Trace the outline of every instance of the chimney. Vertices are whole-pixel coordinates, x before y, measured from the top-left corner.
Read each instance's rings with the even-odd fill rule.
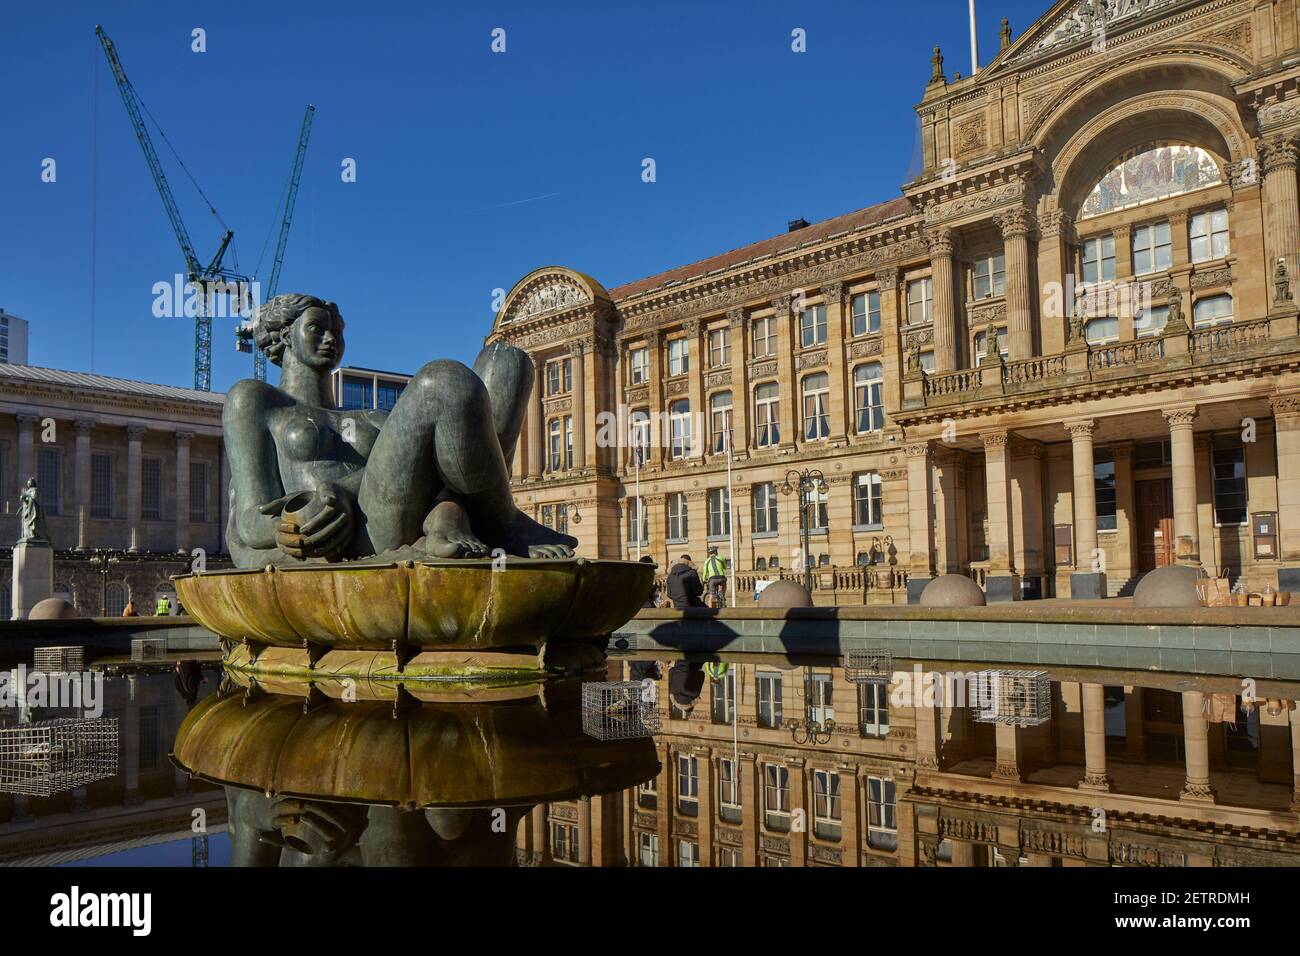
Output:
[[[801,217],[788,221],[788,232],[794,232],[806,228],[811,224],[805,219]]]

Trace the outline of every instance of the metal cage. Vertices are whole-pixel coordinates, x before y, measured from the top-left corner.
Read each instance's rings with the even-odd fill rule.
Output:
[[[628,681],[624,682],[592,682],[582,684],[582,724],[584,733],[599,740],[618,740],[650,737],[659,732],[660,724],[655,684],[651,681],[642,682]]]
[[[84,648],[80,646],[47,646],[34,649],[33,666],[34,671],[50,673],[72,673],[84,670]]]
[[[1024,727],[1041,725],[1051,719],[1052,712],[1051,682],[1046,671],[1035,670],[980,671],[976,676],[975,720],[982,723],[1005,724]]]
[[[119,732],[117,718],[78,719],[71,718],[44,721],[0,728],[0,792],[48,797],[101,780],[116,776],[118,767]]]
[[[131,657],[132,661],[159,660],[166,656],[167,648],[167,639],[162,637],[132,638],[131,645]]]
[[[893,652],[879,648],[848,651],[844,653],[843,666],[844,674],[847,681],[854,684],[888,683],[893,673]]]

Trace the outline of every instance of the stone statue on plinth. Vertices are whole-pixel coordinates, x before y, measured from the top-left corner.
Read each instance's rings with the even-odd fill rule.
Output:
[[[50,537],[43,510],[39,502],[37,485],[35,477],[30,477],[20,496],[20,518],[21,522],[20,543],[28,542],[40,544],[50,544]]]
[[[279,387],[255,380],[241,380],[228,393],[222,418],[232,475],[228,542],[236,567],[363,559],[486,558],[497,548],[514,557],[571,558],[577,540],[540,525],[515,507],[510,487],[510,467],[535,379],[535,366],[527,353],[501,342],[486,346],[471,368],[452,360],[437,360],[424,365],[405,387],[391,410],[339,410],[332,397],[331,372],[340,364],[344,349],[344,324],[337,306],[312,295],[278,295],[259,309],[253,333],[256,343],[281,370]]]

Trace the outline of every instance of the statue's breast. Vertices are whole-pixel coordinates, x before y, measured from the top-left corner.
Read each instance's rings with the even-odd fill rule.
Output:
[[[313,417],[306,415],[294,415],[285,425],[282,434],[283,449],[292,458],[299,461],[315,461],[335,457],[330,454],[334,446],[334,434],[328,423],[316,421]]]

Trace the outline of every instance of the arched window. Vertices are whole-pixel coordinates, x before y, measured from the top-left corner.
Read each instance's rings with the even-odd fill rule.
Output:
[[[760,557],[756,559],[755,566],[755,571],[766,571],[767,567],[766,558]]]
[[[877,361],[856,367],[854,371],[855,418],[857,431],[861,433],[881,430],[884,426],[884,418],[882,394],[883,380],[881,366]]]
[[[127,601],[127,588],[123,582],[114,581],[106,583],[105,590],[105,602],[104,615],[111,617],[119,617],[125,608]]]
[[[1223,181],[1222,172],[1214,158],[1201,148],[1185,144],[1158,142],[1144,144],[1129,151],[1114,162],[1089,193],[1082,205],[1079,218],[1083,219],[1172,197],[1219,184]]]

